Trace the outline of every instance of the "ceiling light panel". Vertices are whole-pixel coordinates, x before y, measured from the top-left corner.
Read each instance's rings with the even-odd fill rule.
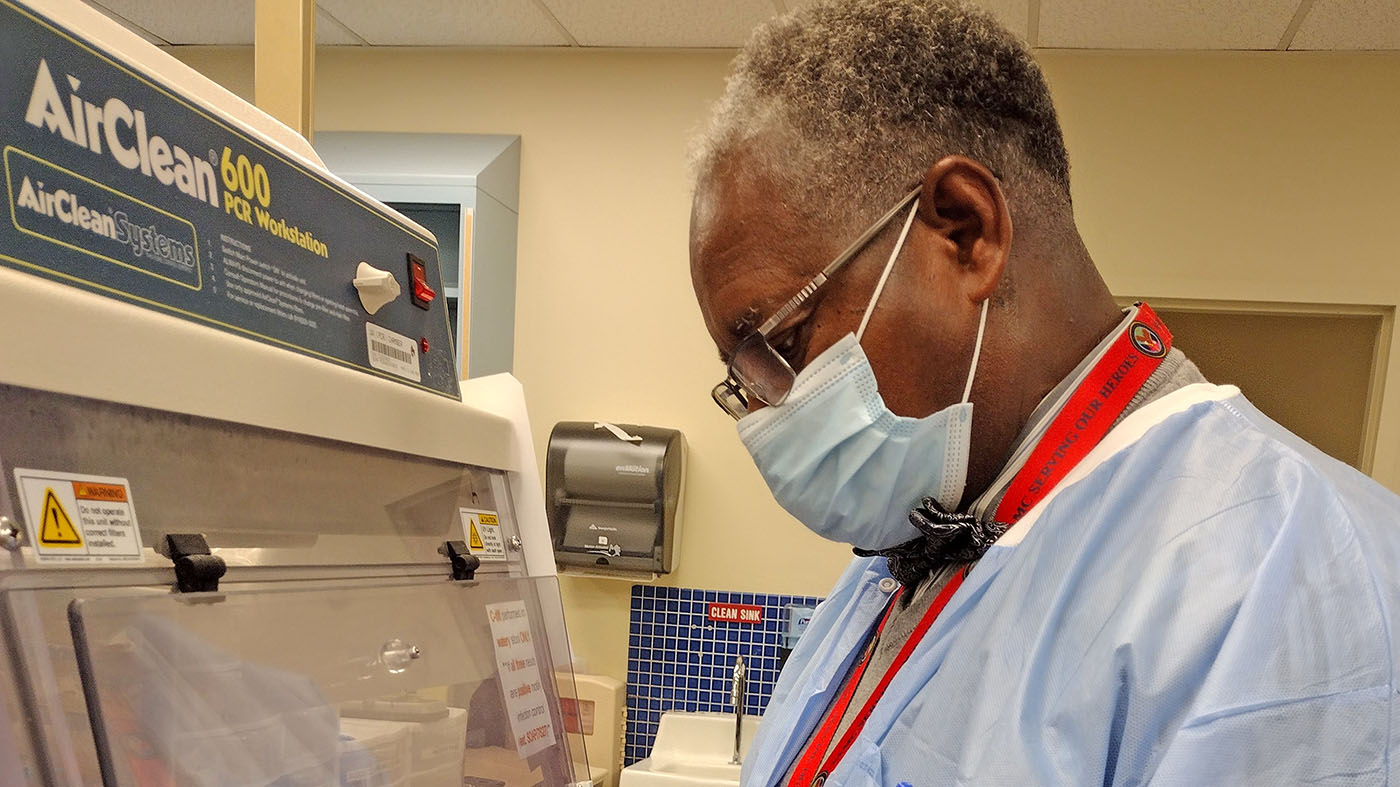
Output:
[[[1134,49],[1272,49],[1276,47],[1290,22],[1300,0],[1104,0],[1041,0],[1038,45],[1049,48]]]

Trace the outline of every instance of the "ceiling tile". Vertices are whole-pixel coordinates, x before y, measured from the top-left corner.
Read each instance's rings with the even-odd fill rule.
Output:
[[[982,7],[992,12],[999,21],[1014,33],[1024,39],[1028,34],[1028,12],[1029,4],[1028,0],[974,0],[974,4]]]
[[[396,0],[390,2],[375,2],[367,0],[320,0],[319,5],[372,45],[417,46],[542,46],[565,45],[569,43],[535,4],[527,0]]]
[[[146,29],[123,17],[118,13],[94,0],[88,0],[89,5],[101,13],[147,41],[158,46],[169,44]]]
[[[1317,0],[1299,28],[1289,49],[1317,49],[1363,50],[1400,49],[1400,4],[1392,0]]]
[[[253,41],[253,0],[100,0],[100,4],[118,16],[173,44],[182,45],[247,45]]]
[[[362,45],[364,42],[355,36],[349,29],[330,14],[318,6],[316,22],[316,40],[318,45],[340,46],[345,45]]]
[[[143,36],[148,32],[174,45],[252,45],[254,35],[254,0],[90,0],[92,5]],[[316,37],[318,45],[358,45],[360,41],[324,13],[317,10]]]
[[[1151,49],[1272,49],[1276,47],[1291,21],[1300,0],[1105,0],[1040,0],[1038,47],[1052,48]]]
[[[542,0],[561,24],[584,46],[655,47],[716,47],[731,48],[741,46],[758,24],[775,14],[775,5],[769,0],[585,0]]]
[[[988,10],[1005,26],[1018,36],[1024,39],[1028,36],[1029,0],[971,0],[972,4]],[[819,0],[783,0],[787,8],[794,9],[813,4]]]

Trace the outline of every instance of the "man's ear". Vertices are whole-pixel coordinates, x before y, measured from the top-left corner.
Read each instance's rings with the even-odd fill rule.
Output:
[[[948,156],[936,162],[925,174],[918,209],[918,217],[923,224],[945,239],[959,263],[966,293],[971,301],[978,303],[990,297],[1000,282],[1011,250],[1012,223],[1005,195],[998,180],[987,167],[972,159],[962,156]]]

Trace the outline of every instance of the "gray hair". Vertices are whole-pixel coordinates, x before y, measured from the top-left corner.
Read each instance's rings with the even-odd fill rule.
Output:
[[[793,207],[829,225],[846,226],[884,211],[938,159],[960,153],[984,163],[1003,182],[1014,215],[1038,208],[1069,207],[1069,163],[1055,110],[1040,68],[1027,47],[988,13],[958,0],[841,0],[806,7],[760,26],[734,62],[724,95],[715,106],[708,127],[693,147],[693,165],[702,174],[739,149],[798,201]]]

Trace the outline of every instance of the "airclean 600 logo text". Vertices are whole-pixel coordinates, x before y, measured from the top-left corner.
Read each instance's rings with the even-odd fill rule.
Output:
[[[322,258],[329,258],[329,249],[325,243],[295,223],[272,214],[273,186],[265,166],[226,145],[201,157],[150,129],[146,112],[113,95],[98,103],[81,94],[82,80],[71,74],[64,74],[68,94],[63,93],[46,60],[40,58],[24,119],[30,125],[58,135],[68,142],[99,155],[106,155],[128,170],[135,171],[225,213]],[[116,239],[109,231],[122,232],[120,219],[111,213],[82,228]],[[46,206],[45,199],[32,184],[37,205]],[[123,237],[139,237],[142,233],[129,231]]]
[[[46,61],[40,59],[25,117],[27,124],[57,133],[70,143],[85,147],[100,155],[105,151],[119,164],[129,170],[136,170],[166,186],[172,186],[188,196],[204,201],[217,208],[220,204],[214,166],[148,129],[145,112],[131,107],[119,97],[110,97],[100,106],[78,95],[82,82],[72,75],[65,75],[71,91],[67,103],[63,100]]]

